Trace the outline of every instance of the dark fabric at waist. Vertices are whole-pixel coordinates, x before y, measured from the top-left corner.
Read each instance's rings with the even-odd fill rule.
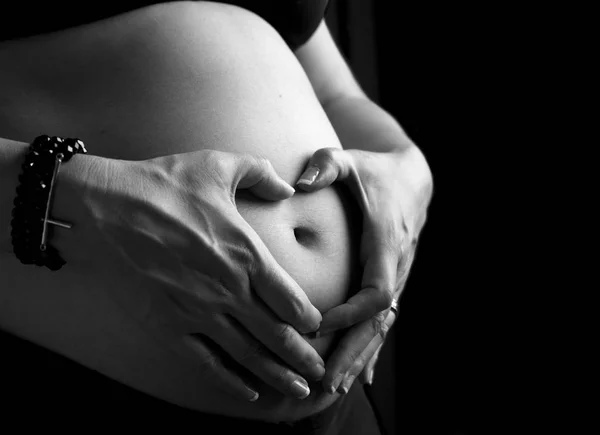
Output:
[[[86,425],[93,421],[93,426],[118,427],[130,426],[139,429],[151,429],[167,425],[171,429],[196,427],[201,434],[258,433],[262,435],[379,435],[380,431],[375,415],[361,385],[357,381],[350,392],[325,410],[297,422],[276,424],[207,414],[179,407],[135,390],[53,352],[0,330],[0,344],[3,356],[0,360],[0,383],[5,400],[2,406],[3,424],[18,423],[22,429],[43,421],[45,429],[87,429]]]
[[[53,1],[35,1],[14,3],[6,10],[0,23],[0,41],[21,38],[60,30],[97,21],[146,6],[161,3],[167,3],[167,1],[143,0],[104,1],[86,2],[74,2],[63,0]],[[236,5],[256,13],[272,25],[280,34],[292,50],[296,49],[307,41],[314,32],[323,18],[329,5],[329,0],[223,0],[217,2]]]

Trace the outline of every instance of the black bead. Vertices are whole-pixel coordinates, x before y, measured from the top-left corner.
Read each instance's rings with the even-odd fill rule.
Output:
[[[41,251],[39,245],[43,228],[43,218],[45,214],[50,187],[55,167],[57,154],[63,153],[63,162],[68,162],[74,154],[81,153],[86,154],[87,150],[84,144],[80,139],[72,138],[63,138],[56,136],[40,135],[34,139],[26,154],[25,160],[21,166],[22,171],[18,178],[19,184],[16,190],[16,197],[13,202],[11,225],[11,234],[13,249],[15,254],[23,264],[34,264],[47,267],[51,270],[58,270],[66,263],[60,256],[57,250],[50,245],[47,246],[45,251]],[[52,237],[52,228],[49,226],[48,239]]]

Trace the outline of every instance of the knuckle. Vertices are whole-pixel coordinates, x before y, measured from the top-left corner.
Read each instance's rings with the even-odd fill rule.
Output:
[[[393,300],[393,288],[383,288],[378,291],[377,295],[376,308],[378,312],[385,310],[391,307]]]
[[[350,367],[349,373],[356,375],[360,372],[362,368],[368,365],[370,359],[370,355],[364,350],[358,351]]]
[[[261,156],[259,156],[258,159],[261,165],[267,168],[272,168],[273,166],[271,160],[265,157]]]
[[[218,357],[212,353],[210,353],[204,357],[201,366],[201,371],[205,373],[207,376],[218,371],[219,364],[220,364]]]
[[[240,284],[245,282],[247,277],[247,273],[243,271],[250,271],[255,269],[260,265],[257,256],[253,251],[251,242],[247,241],[246,243],[236,243],[229,248],[227,253],[230,273],[235,279],[236,283]]]
[[[370,319],[370,327],[373,333],[373,336],[379,335],[382,325],[380,320],[378,316],[374,316],[374,317]]]
[[[362,352],[361,350],[355,349],[350,349],[346,356],[347,362],[347,366],[351,368],[354,364],[358,364],[360,360]]]
[[[231,286],[231,291],[235,291],[237,287],[246,285],[248,280],[248,271],[255,267],[256,257],[250,240],[243,234],[236,229],[232,229],[230,234],[223,241],[218,244],[214,243],[209,252],[210,257],[210,267],[202,272],[198,272],[199,275],[204,275],[205,279],[221,285],[226,288]],[[237,231],[240,234],[232,234]]]
[[[280,367],[277,371],[273,378],[273,381],[278,385],[284,386],[288,387],[288,383],[287,380],[288,380],[290,376],[290,372],[287,368],[283,367]]]
[[[239,285],[223,280],[220,276],[211,277],[210,285],[204,288],[210,289],[211,293],[209,297],[210,299],[205,302],[206,306],[206,310],[210,312],[209,314],[216,315],[219,313],[228,313],[240,303],[240,298],[239,291],[235,291],[239,288]],[[207,320],[214,320],[214,317],[209,316]]]
[[[265,280],[272,278],[275,273],[274,267],[271,262],[266,260],[264,255],[258,249],[254,255],[252,249],[249,249],[249,254],[244,266],[247,276],[249,280],[254,279],[260,277]]]
[[[281,346],[285,349],[291,349],[292,345],[292,327],[288,324],[282,324],[277,327],[276,335]]]
[[[373,336],[379,335],[384,340],[389,328],[385,322],[385,317],[383,313],[379,313],[371,319],[370,324],[371,328],[373,332]]]
[[[242,352],[239,358],[239,361],[244,361],[256,359],[261,357],[264,353],[264,348],[260,343],[256,342],[247,346]]]
[[[221,171],[226,170],[229,165],[230,167],[231,161],[229,154],[214,150],[208,150],[203,156],[204,163],[210,168],[217,171]]]
[[[239,242],[231,250],[233,262],[233,267],[236,268],[238,275],[243,275],[245,281],[248,275],[253,276],[262,270],[269,273],[270,263],[267,256],[268,252],[265,253],[264,250],[258,241],[253,238],[251,234],[242,234]]]
[[[293,324],[302,330],[301,332],[305,333],[312,332],[318,328],[318,325],[307,319],[309,318],[305,315],[305,311],[302,305],[299,301],[291,301],[291,317]]]
[[[254,155],[250,158],[252,159],[252,163],[262,170],[264,171],[268,171],[272,169],[273,169],[272,163],[271,162],[268,158],[261,156],[254,156]]]
[[[335,161],[336,153],[338,150],[335,148],[330,147],[326,148],[322,148],[316,151],[315,153],[315,157],[321,162],[326,165],[331,164]]]
[[[354,375],[356,376],[357,367],[358,369],[362,368],[366,366],[368,362],[367,359],[366,354],[365,356],[362,352],[356,359],[353,364],[353,368],[352,370]]]
[[[197,318],[199,313],[201,315],[201,310],[196,304],[181,300],[177,295],[170,293],[166,293],[166,299],[171,303],[172,310],[169,310],[169,314],[172,314],[176,318],[180,320],[184,321]],[[164,315],[156,318],[164,322],[171,319]]]

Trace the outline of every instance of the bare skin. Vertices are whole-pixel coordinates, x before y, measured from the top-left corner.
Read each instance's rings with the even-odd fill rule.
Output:
[[[268,159],[279,176],[292,185],[313,153],[323,147],[342,147],[300,64],[274,30],[260,18],[240,8],[219,4],[186,2],[155,6],[46,37],[0,44],[0,64],[11,66],[0,70],[0,136],[26,143],[41,132],[82,138],[95,156],[115,160],[119,175],[130,169],[161,166],[161,157],[214,149],[226,152],[248,153]],[[318,384],[311,384],[312,395],[302,401],[288,397],[254,378],[249,378],[262,397],[257,403],[246,403],[230,398],[206,378],[202,365],[177,355],[148,332],[144,322],[149,311],[132,312],[131,307],[148,307],[161,300],[141,282],[139,274],[110,249],[115,246],[105,241],[93,247],[106,252],[101,269],[80,271],[75,268],[56,275],[22,266],[10,254],[0,256],[0,268],[7,284],[1,295],[0,327],[62,354],[133,387],[177,404],[207,412],[269,420],[295,420],[329,406],[338,396],[325,394]],[[328,188],[312,194],[298,193],[286,201],[272,203],[239,194],[235,200],[237,210],[260,237],[274,257],[306,293],[313,305],[323,312],[343,302],[350,293],[357,250],[352,247],[353,217],[359,213],[338,188]],[[309,341],[322,356],[326,355],[334,336]],[[68,201],[58,195],[54,213],[68,213]],[[77,167],[66,168],[64,178],[74,177]]]

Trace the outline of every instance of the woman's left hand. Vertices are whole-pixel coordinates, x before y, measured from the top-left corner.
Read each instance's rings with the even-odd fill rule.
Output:
[[[363,229],[360,246],[360,261],[363,268],[361,290],[346,302],[324,313],[319,331],[321,335],[343,328],[351,327],[344,336],[326,364],[326,374],[323,380],[324,390],[331,392],[347,392],[357,376],[367,367],[363,376],[368,378],[378,352],[389,328],[395,319],[397,313],[390,308],[404,287],[415,253],[418,237],[426,219],[426,212],[432,193],[432,183],[431,174],[423,156],[415,145],[404,150],[389,152],[375,152],[352,149],[323,148],[315,152],[307,164],[306,177],[302,176],[296,185],[306,191],[312,192],[328,186],[337,180],[347,184],[361,208],[363,215]],[[312,180],[310,184],[303,182],[303,177]]]

